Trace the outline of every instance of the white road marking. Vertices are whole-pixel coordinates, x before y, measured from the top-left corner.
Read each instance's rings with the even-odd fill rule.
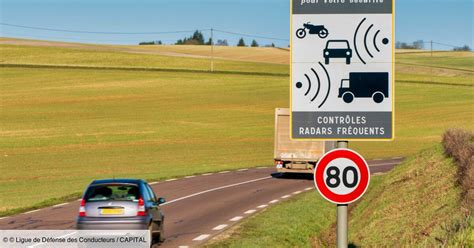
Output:
[[[247,169],[240,169],[236,171],[247,171],[249,169],[245,168]]]
[[[273,204],[278,202],[280,200],[276,199],[271,201],[270,200],[269,204]]]
[[[229,225],[225,224],[220,224],[222,225],[219,225],[213,228],[212,230],[221,230],[227,227]]]
[[[180,246],[177,248],[189,248],[189,246]]]
[[[9,217],[0,217],[0,221],[1,220],[8,218]]]
[[[247,214],[251,214],[257,211],[258,210],[252,209],[250,210],[249,210],[243,213]]]
[[[268,167],[256,167],[256,169],[266,169]]]
[[[165,180],[167,182],[174,181],[178,180],[175,178],[171,178],[173,179],[169,179]]]
[[[237,216],[233,218],[228,221],[232,221],[235,222],[240,220],[244,217],[241,216]]]
[[[160,183],[158,182],[153,182],[149,183],[149,185],[154,185]]]
[[[201,241],[209,237],[211,235],[207,234],[203,234],[193,239],[193,241]]]
[[[301,191],[296,191],[292,193],[292,194],[296,195],[301,193]]]
[[[382,172],[378,172],[371,175],[376,176],[387,174]]]
[[[264,208],[268,206],[268,205],[263,204],[263,205],[258,206],[257,208]]]
[[[219,172],[219,174],[223,174],[231,172],[229,171],[223,171]]]
[[[161,204],[161,206],[167,205],[175,202],[190,198],[196,196],[211,192],[217,191],[219,190],[237,186],[255,182],[272,178],[272,176],[268,176],[266,177],[258,178],[256,179],[242,182],[224,186],[219,187],[203,191],[186,196],[169,201],[165,203]]]
[[[67,203],[61,203],[63,204],[58,204],[53,206],[53,208],[59,207],[69,204]]]
[[[308,188],[303,189],[306,191],[313,189],[312,187],[308,187]]]
[[[215,173],[206,173],[204,174],[201,175],[203,176],[213,175]]]
[[[42,209],[37,209],[35,210],[29,211],[22,214],[28,214],[40,211]]]
[[[190,175],[192,176],[187,176],[184,178],[193,178],[197,176],[194,175]]]
[[[280,198],[284,198],[283,199],[290,197],[290,195],[285,195]]]
[[[394,157],[391,159],[403,159],[403,157]]]
[[[82,202],[82,198],[80,198],[76,200],[80,202],[81,200]]]

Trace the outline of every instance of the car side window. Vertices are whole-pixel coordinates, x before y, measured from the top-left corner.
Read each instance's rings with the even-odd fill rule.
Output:
[[[144,192],[142,194],[145,201],[146,202],[150,201],[151,197],[150,198],[150,194],[145,184],[142,184],[141,187],[142,190],[140,191]]]
[[[149,194],[150,198],[151,201],[156,202],[156,198],[154,193],[150,186],[147,184],[145,184],[145,186]]]

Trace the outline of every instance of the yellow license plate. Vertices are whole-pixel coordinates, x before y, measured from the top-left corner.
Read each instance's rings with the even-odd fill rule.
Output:
[[[123,215],[124,213],[124,209],[101,209],[101,215]]]

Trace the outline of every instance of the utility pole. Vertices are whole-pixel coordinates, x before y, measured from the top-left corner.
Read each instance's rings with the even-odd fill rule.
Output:
[[[337,204],[337,248],[347,248],[348,246],[348,204]],[[337,141],[337,148],[348,148],[348,141]]]
[[[431,57],[433,57],[433,42],[431,39],[430,43]]]
[[[211,49],[211,71],[212,73],[214,69],[213,66],[214,68],[214,64],[213,47],[214,42],[213,35],[213,28],[211,28],[211,45],[210,43]]]

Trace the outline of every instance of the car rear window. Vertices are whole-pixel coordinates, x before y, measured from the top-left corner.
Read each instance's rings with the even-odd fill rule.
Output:
[[[136,201],[140,198],[139,189],[137,185],[119,185],[116,184],[112,185],[97,185],[89,187],[85,194],[85,198],[86,202],[109,201]]]

